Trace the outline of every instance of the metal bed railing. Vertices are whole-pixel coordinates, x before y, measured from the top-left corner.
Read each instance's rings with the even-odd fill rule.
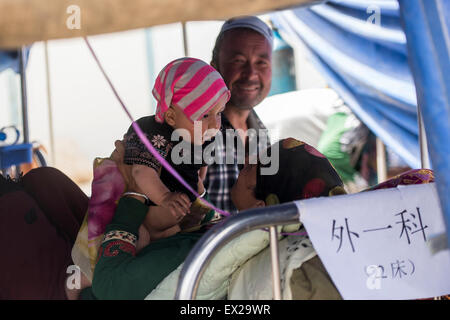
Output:
[[[272,260],[274,299],[281,299],[278,253],[278,239],[276,225],[285,225],[299,223],[299,219],[300,215],[297,207],[294,202],[279,205],[249,210],[230,217],[218,224],[206,232],[193,248],[187,257],[181,271],[175,296],[176,300],[191,300],[195,299],[200,279],[210,262],[218,251],[230,241],[234,238],[246,232],[263,228],[270,227],[270,243]]]

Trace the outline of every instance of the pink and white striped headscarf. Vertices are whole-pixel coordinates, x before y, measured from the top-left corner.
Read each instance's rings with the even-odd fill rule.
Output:
[[[164,121],[164,114],[172,104],[181,109],[186,116],[193,122],[199,119],[212,108],[223,95],[227,95],[227,102],[230,97],[230,92],[220,74],[212,67],[206,63],[198,59],[186,57],[175,60],[168,64],[162,69],[157,78],[152,93],[157,101],[157,105],[155,119],[161,123]]]

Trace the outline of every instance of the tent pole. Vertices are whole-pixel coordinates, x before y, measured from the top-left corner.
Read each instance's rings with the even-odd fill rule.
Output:
[[[189,56],[188,43],[187,33],[186,22],[182,22],[182,30],[183,42],[184,52],[184,56]]]
[[[378,184],[387,180],[387,170],[386,153],[385,146],[383,142],[380,138],[376,137],[376,147],[377,167],[377,174]]]
[[[25,46],[23,46],[19,49],[19,66],[20,70],[21,88],[22,115],[23,129],[23,143],[29,143],[29,137],[28,114],[27,94],[26,73],[26,53]]]
[[[52,106],[51,91],[50,74],[49,65],[48,46],[48,42],[46,41],[45,40],[44,45],[45,62],[46,74],[47,96],[48,113],[49,125],[50,145],[52,165],[54,166],[56,162],[55,159],[55,153],[54,134],[53,117]]]
[[[427,139],[424,125],[423,120],[423,118],[420,104],[418,103],[417,112],[418,112],[418,116],[419,138],[420,149],[421,161],[421,168],[423,169],[427,169],[431,168],[430,163],[428,151]]]
[[[150,86],[152,86],[156,78],[154,64],[154,59],[153,40],[153,36],[152,29],[150,28],[146,28],[145,31],[145,41],[146,49],[147,67],[149,79]],[[154,100],[152,95],[150,93],[150,114],[154,114],[156,110],[155,100]]]

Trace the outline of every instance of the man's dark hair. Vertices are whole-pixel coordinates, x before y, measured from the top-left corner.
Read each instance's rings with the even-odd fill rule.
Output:
[[[219,54],[222,44],[224,37],[224,36],[226,32],[222,32],[224,33],[220,33],[216,39],[215,45],[212,52],[212,57],[211,64],[214,68],[218,69],[219,67]]]

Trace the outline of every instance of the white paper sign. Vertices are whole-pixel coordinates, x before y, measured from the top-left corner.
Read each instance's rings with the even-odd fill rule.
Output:
[[[446,232],[445,225],[437,196],[437,192],[434,184],[424,184],[325,198],[320,198],[298,201],[296,203],[300,211],[300,219],[303,223],[316,250],[337,287],[344,299],[413,299],[426,298],[450,294],[450,250],[444,250],[432,255],[428,243],[432,237]]]

